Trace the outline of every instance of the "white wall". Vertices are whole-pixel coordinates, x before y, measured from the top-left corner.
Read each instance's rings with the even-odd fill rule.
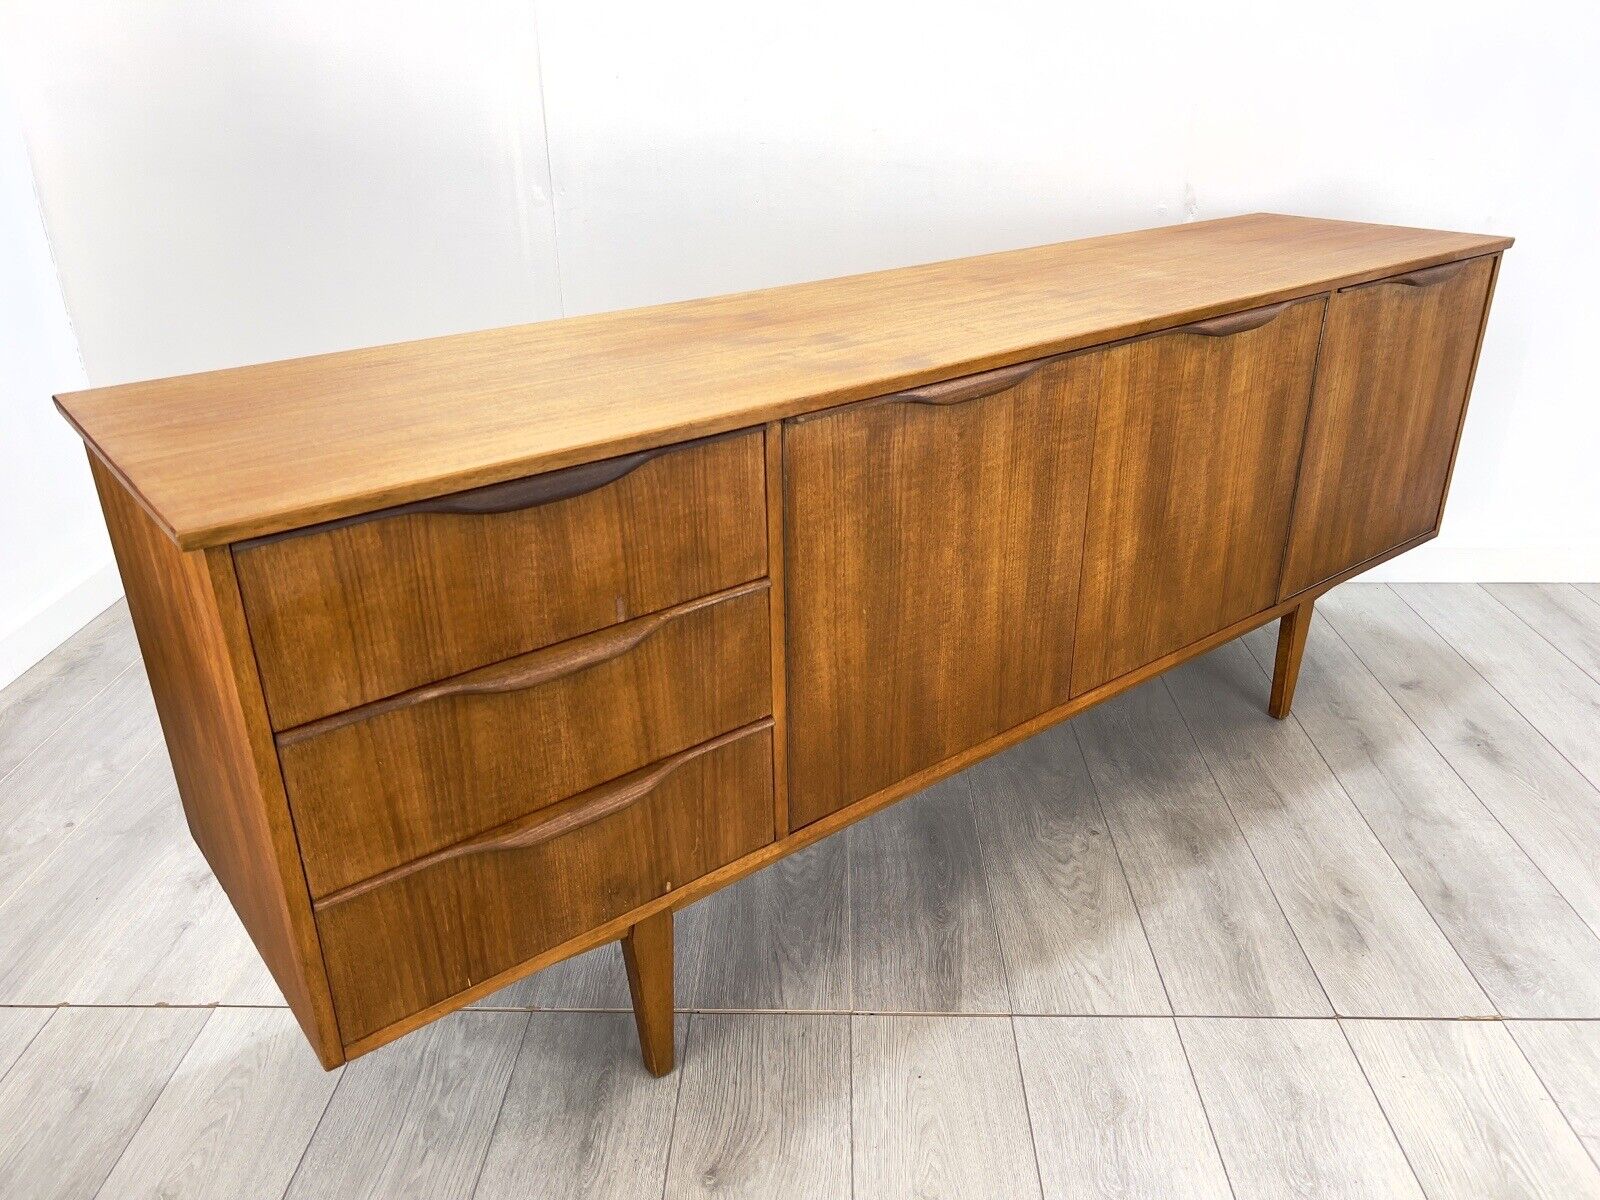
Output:
[[[246,6],[175,0],[14,0],[1,27],[66,298],[92,381],[101,383],[796,280],[1259,208],[1513,234],[1443,536],[1385,569],[1390,578],[1600,578],[1600,474],[1587,465],[1600,433],[1588,352],[1600,266],[1600,158],[1592,122],[1600,107],[1600,20],[1593,6],[1353,1],[1332,7],[1250,3],[1075,5],[1057,3],[596,5],[573,0],[267,0]]]
[[[120,590],[81,444],[49,404],[51,394],[84,385],[83,371],[50,258],[18,122],[0,90],[0,686],[4,685],[118,597]]]

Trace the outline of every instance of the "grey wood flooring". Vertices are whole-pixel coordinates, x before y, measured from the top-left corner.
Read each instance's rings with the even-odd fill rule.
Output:
[[[333,1073],[322,1073],[187,834],[124,607],[118,604],[0,695],[0,1197],[101,1197],[851,1197],[1600,1197],[1600,585],[1348,585],[1319,603],[1291,720],[1264,715],[1274,631],[1265,628],[938,785],[678,915],[679,1070],[655,1081],[640,1066],[617,948],[608,946],[535,976]]]

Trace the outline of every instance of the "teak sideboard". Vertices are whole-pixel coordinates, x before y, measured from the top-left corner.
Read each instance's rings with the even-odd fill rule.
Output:
[[[1287,715],[1315,598],[1331,586],[1437,534],[1500,256],[1511,239],[1254,214],[729,296],[62,395],[57,403],[85,440],[191,830],[323,1063],[331,1068],[555,961],[620,938],[647,1067],[672,1068],[672,911],[965,766],[1268,620],[1282,620],[1268,711]]]

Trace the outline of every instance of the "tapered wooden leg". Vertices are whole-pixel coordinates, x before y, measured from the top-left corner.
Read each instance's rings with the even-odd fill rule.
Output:
[[[630,992],[644,1063],[652,1074],[659,1077],[672,1071],[674,1064],[673,927],[671,910],[666,910],[635,925],[621,940]]]
[[[1285,719],[1290,713],[1301,662],[1313,613],[1314,599],[1308,599],[1284,615],[1280,621],[1278,642],[1268,710],[1271,716],[1280,720]]]

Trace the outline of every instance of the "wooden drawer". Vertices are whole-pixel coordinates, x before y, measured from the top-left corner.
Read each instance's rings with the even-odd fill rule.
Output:
[[[760,432],[746,432],[631,455],[387,510],[290,534],[235,544],[237,573],[273,727],[282,730],[766,575],[763,450]]]
[[[769,717],[562,803],[529,820],[511,823],[395,870],[318,907],[317,919],[342,1037],[347,1044],[403,1019],[715,869],[773,840],[771,721]]]
[[[765,580],[588,635],[315,722],[278,736],[279,754],[309,884],[318,898],[771,714],[768,584]]]

